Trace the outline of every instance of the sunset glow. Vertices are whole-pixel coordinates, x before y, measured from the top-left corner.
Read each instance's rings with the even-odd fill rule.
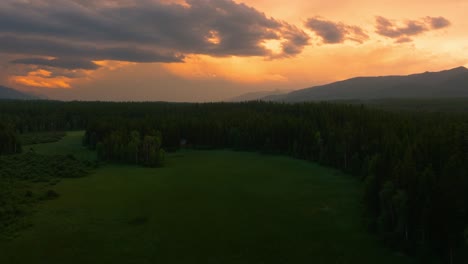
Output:
[[[67,89],[67,98],[82,98],[85,92],[82,88],[100,84],[98,89],[115,89],[107,86],[111,79],[126,75],[132,79],[132,67],[138,64],[144,65],[148,72],[157,72],[165,82],[140,85],[134,88],[143,93],[148,90],[153,96],[147,100],[158,100],[158,94],[164,94],[166,99],[176,101],[181,100],[178,94],[168,94],[168,89],[181,80],[190,81],[196,86],[239,87],[239,94],[246,91],[268,90],[272,87],[293,90],[358,76],[401,74],[440,70],[468,65],[468,21],[464,14],[468,7],[468,2],[461,0],[437,1],[381,1],[377,3],[369,0],[345,1],[291,0],[286,6],[284,1],[248,0],[163,1],[147,0],[132,5],[127,1],[98,1],[68,0],[57,6],[49,0],[28,4],[12,0],[0,3],[0,19],[21,20],[25,26],[18,28],[5,26],[0,32],[0,56],[4,54],[8,60],[3,60],[4,72],[0,77],[0,81],[20,89],[30,89],[59,98],[63,96],[58,92],[50,94],[50,88]],[[47,14],[52,11],[60,13],[72,12],[78,17],[83,17],[82,21],[58,21],[46,24]],[[221,95],[206,94],[202,97],[207,101],[221,99]],[[231,88],[224,93],[226,97],[236,94]],[[93,89],[86,89],[87,97],[92,97]],[[132,92],[128,91],[128,99],[132,101]],[[193,93],[200,92],[194,87]]]
[[[41,69],[37,69],[39,70],[29,72],[26,76],[12,76],[10,81],[17,84],[22,85],[33,87],[46,88],[59,88],[66,89],[71,88],[70,83],[71,79],[62,76],[52,77],[52,72]]]

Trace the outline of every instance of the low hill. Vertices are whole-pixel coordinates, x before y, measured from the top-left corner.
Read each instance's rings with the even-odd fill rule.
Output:
[[[367,100],[389,98],[455,98],[468,97],[468,69],[464,67],[459,67],[454,69],[438,72],[428,72],[404,76],[361,77],[354,78],[321,86],[294,91],[285,95],[264,97],[263,100],[273,101],[294,102],[317,101],[340,100]]]
[[[40,99],[40,98],[34,95],[22,92],[19,91],[14,89],[2,86],[0,86],[0,100],[4,99],[19,100],[31,100]]]
[[[290,91],[280,90],[275,90],[271,91],[260,91],[243,94],[239,96],[227,100],[225,101],[232,102],[244,102],[251,101],[260,100],[263,98],[271,96],[279,96],[287,94]]]

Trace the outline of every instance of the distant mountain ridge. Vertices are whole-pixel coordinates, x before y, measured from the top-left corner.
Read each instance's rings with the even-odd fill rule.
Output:
[[[252,92],[244,94],[241,95],[227,100],[225,101],[232,102],[243,102],[259,100],[268,96],[277,96],[286,94],[290,92],[291,91],[283,90],[275,90],[271,91],[264,91]]]
[[[459,67],[454,69],[437,72],[428,72],[403,76],[358,77],[325,85],[313,87],[295,91],[284,95],[265,96],[262,100],[271,101],[294,102],[317,101],[340,100],[352,100],[356,99],[363,100],[367,100],[389,98],[453,98],[468,97],[468,69],[464,67]]]
[[[40,99],[40,98],[34,95],[27,93],[21,92],[17,90],[3,86],[0,85],[0,100],[4,99],[15,100],[31,100]]]

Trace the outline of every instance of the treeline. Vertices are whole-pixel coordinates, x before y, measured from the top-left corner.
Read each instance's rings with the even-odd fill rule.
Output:
[[[160,131],[150,131],[142,135],[139,131],[133,130],[131,131],[119,128],[108,130],[103,126],[99,126],[93,131],[88,130],[84,140],[84,143],[97,151],[98,158],[102,160],[106,160],[122,162],[133,164],[140,164],[145,166],[154,167],[162,166],[164,161],[165,151],[161,148],[162,142],[162,137]],[[99,141],[97,136],[97,135],[99,135]]]
[[[1,123],[0,124],[0,155],[5,154],[12,154],[21,152],[21,144],[15,130]]]
[[[437,253],[445,263],[466,263],[468,224],[468,114],[420,113],[393,113],[364,107],[323,103],[292,104],[258,103],[173,104],[165,103],[49,103],[37,103],[41,111],[33,112],[35,102],[6,107],[8,111],[0,112],[21,131],[46,127],[52,128],[72,126],[86,129],[85,143],[98,149],[101,158],[144,164],[145,151],[143,142],[146,136],[154,136],[153,131],[161,131],[160,147],[169,150],[176,150],[183,143],[192,148],[226,148],[284,154],[338,168],[361,179],[365,184],[363,202],[367,210],[367,222],[370,228],[379,234],[389,244],[407,252],[432,257]],[[25,123],[23,117],[27,115],[29,108],[35,120],[34,126]],[[52,115],[57,119],[50,121]]]

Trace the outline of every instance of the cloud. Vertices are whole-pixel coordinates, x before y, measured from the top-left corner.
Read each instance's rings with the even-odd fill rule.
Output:
[[[28,72],[26,76],[21,75],[17,76],[12,76],[9,78],[11,82],[22,85],[30,87],[54,88],[61,88],[65,89],[67,88],[71,88],[70,83],[69,85],[70,80],[68,77],[62,76],[53,76],[53,73],[49,71],[41,69],[36,70]]]
[[[57,57],[73,59],[104,60],[116,60],[134,62],[180,62],[184,59],[182,55],[168,52],[164,54],[154,50],[141,48],[137,46],[110,46],[69,41],[65,40],[47,39],[43,37],[27,36],[21,37],[10,35],[0,36],[0,52],[22,55],[31,55]]]
[[[103,0],[1,0],[0,5],[0,56],[8,55],[10,77],[14,75],[13,82],[25,85],[51,87],[55,85],[63,88],[70,85],[74,79],[89,76],[89,72],[108,67],[108,62],[125,63],[183,63],[189,55],[205,55],[213,57],[262,57],[270,60],[296,56],[308,45],[310,37],[301,29],[284,21],[269,17],[256,9],[233,0]],[[52,72],[50,77],[36,76],[29,74],[39,68]],[[269,41],[277,41],[279,48],[274,50],[264,44]],[[54,77],[58,82],[51,82]]]
[[[443,17],[429,17],[425,18],[428,19],[430,21],[432,29],[439,29],[447,27],[451,25],[451,22],[445,18]]]
[[[114,60],[134,62],[182,62],[185,54],[202,54],[221,57],[226,56],[271,56],[271,51],[261,44],[266,40],[278,40],[282,42],[282,52],[284,56],[293,56],[299,54],[308,42],[309,37],[305,32],[285,22],[270,18],[252,7],[229,0],[188,0],[184,3],[168,3],[161,1],[142,0],[137,3],[133,1],[42,0],[30,1],[5,0],[0,3],[0,53],[13,53],[31,56],[45,56],[57,58],[63,61],[79,58],[83,60]],[[218,41],[212,42],[212,35],[217,35]],[[37,61],[50,64],[58,62]]]
[[[306,33],[294,26],[284,23],[283,25],[282,36],[283,40],[281,45],[282,49],[282,53],[280,53],[279,57],[289,57],[294,56],[301,53],[304,47],[308,45],[310,37]],[[270,55],[273,59],[276,55]]]
[[[60,68],[70,70],[82,69],[83,70],[95,70],[101,67],[95,63],[91,61],[76,59],[54,59],[32,58],[26,58],[24,59],[18,59],[11,61],[11,63],[18,64],[45,66],[56,68]]]
[[[376,33],[382,36],[395,39],[397,43],[411,42],[412,41],[411,37],[422,34],[429,31],[434,30],[445,28],[451,25],[450,21],[443,17],[428,17],[422,18],[418,20],[408,20],[401,23],[396,22],[380,16],[376,17]]]
[[[322,39],[323,43],[332,44],[342,43],[348,40],[354,41],[359,43],[363,43],[364,41],[369,39],[369,37],[362,28],[356,26],[352,26],[344,24],[340,22],[334,22],[323,19],[319,17],[313,17],[315,18],[310,18],[306,21],[305,26],[312,31],[318,36]]]

